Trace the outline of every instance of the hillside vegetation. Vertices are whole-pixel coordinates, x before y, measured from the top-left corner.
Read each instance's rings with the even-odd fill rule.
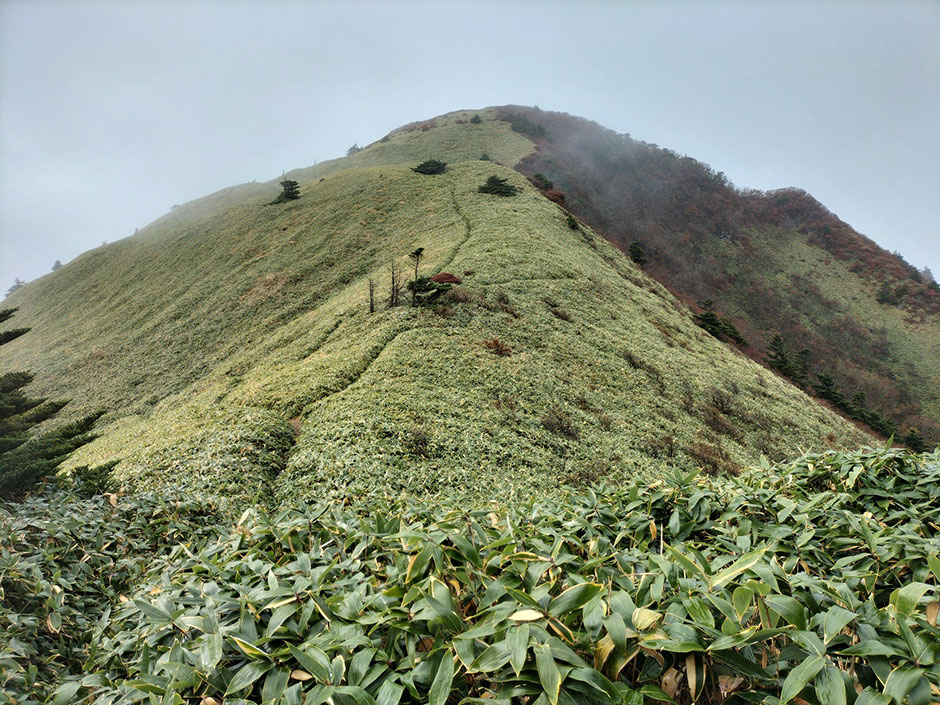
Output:
[[[301,183],[301,198],[271,206],[277,187],[245,187],[236,203],[233,194],[180,208],[134,237],[93,251],[11,296],[31,332],[9,345],[8,365],[35,369],[41,390],[72,397],[75,414],[90,405],[111,410],[100,438],[74,455],[69,467],[118,461],[114,474],[122,488],[182,487],[223,493],[231,501],[451,492],[505,499],[595,480],[658,475],[672,466],[726,474],[765,455],[779,459],[797,447],[858,446],[867,436],[773,375],[700,330],[685,307],[588,228],[569,224],[566,213],[510,169],[482,161],[449,162],[443,175],[416,174],[408,165],[354,166],[439,151],[448,159],[453,131],[485,132],[493,155],[520,153],[519,134],[488,116],[481,124],[440,119],[437,129],[402,131],[352,156],[345,170],[334,164],[288,175]],[[428,306],[387,306],[391,262],[409,271],[407,252],[424,247],[418,274],[452,272],[464,282]],[[510,199],[478,193],[479,185],[496,173],[521,190]],[[369,313],[368,280],[376,282],[377,311]]]
[[[4,595],[0,616],[0,698],[22,705],[38,703],[55,690],[55,703],[173,703],[386,705],[455,703],[624,704],[812,703],[822,705],[929,705],[940,697],[940,555],[938,492],[940,456],[882,451],[808,456],[777,466],[763,465],[733,480],[678,474],[653,483],[638,481],[506,507],[504,503],[436,501],[321,503],[270,514],[249,508],[234,526],[220,517],[212,501],[148,495],[81,498],[59,493],[0,510],[0,565]]]
[[[756,360],[766,360],[774,337],[779,334],[792,360],[805,350],[805,372],[793,380],[819,394],[819,375],[830,375],[844,398],[843,411],[868,423],[883,436],[906,434],[913,427],[935,444],[940,438],[940,287],[897,255],[891,254],[851,228],[805,192],[792,187],[768,193],[736,189],[723,174],[687,156],[613,132],[579,117],[510,105],[498,111],[500,117],[532,137],[539,147],[517,166],[525,174],[548,181],[554,198],[563,197],[570,210],[625,252],[635,242],[646,255],[645,269],[695,309],[698,301],[713,300],[718,310],[732,318],[748,343],[743,349]],[[831,393],[828,400],[841,406]]]
[[[546,129],[487,111],[455,113],[401,129],[349,157],[286,173],[299,198],[282,197],[278,182],[242,185],[181,206],[132,237],[90,252],[8,297],[27,333],[3,346],[3,369],[33,369],[36,394],[73,398],[62,414],[106,408],[97,439],[70,457],[62,477],[17,503],[0,503],[0,702],[178,705],[545,705],[606,704],[929,705],[940,696],[938,454],[862,448],[872,437],[696,324],[704,320],[565,208],[566,195],[509,168],[545,148]],[[809,269],[816,265],[814,246],[786,229]],[[838,289],[842,269],[819,276],[821,290]],[[907,347],[914,370],[920,349]]]

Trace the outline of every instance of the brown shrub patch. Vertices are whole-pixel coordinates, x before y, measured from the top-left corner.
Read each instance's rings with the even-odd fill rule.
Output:
[[[250,289],[243,293],[239,298],[241,303],[249,305],[253,305],[277,295],[290,280],[289,276],[285,274],[267,274],[254,280]]]

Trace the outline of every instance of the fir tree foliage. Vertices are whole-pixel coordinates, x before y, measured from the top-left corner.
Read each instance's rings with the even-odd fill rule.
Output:
[[[0,346],[17,338],[30,330],[29,328],[18,328],[0,332]],[[1,323],[11,318],[18,309],[15,308],[0,310],[0,323]]]
[[[412,171],[416,173],[428,175],[434,175],[443,173],[446,169],[446,162],[435,159],[427,159],[416,167],[412,168]]]
[[[693,316],[695,322],[709,333],[720,340],[728,339],[742,347],[747,345],[747,341],[730,320],[720,316],[714,311],[714,302],[710,298],[699,303],[702,312]]]
[[[7,295],[11,294],[25,285],[26,281],[18,277],[17,277],[7,291]]]
[[[482,119],[480,115],[478,114],[474,114],[470,119],[470,123],[474,124],[478,124],[482,123]]]
[[[24,492],[41,479],[51,473],[71,452],[95,438],[90,432],[94,422],[105,412],[97,412],[39,436],[33,436],[31,430],[39,424],[52,418],[67,404],[67,400],[55,401],[28,396],[23,389],[35,379],[32,373],[19,371],[0,374],[0,497],[12,497]],[[0,345],[24,333],[29,329],[7,330],[7,338]],[[0,310],[0,322],[9,319],[16,309]]]
[[[57,259],[52,266],[52,271],[55,271],[59,269],[63,266],[60,260]]]
[[[502,178],[494,174],[488,178],[486,182],[477,189],[479,193],[495,195],[505,197],[515,196],[518,192],[520,188],[508,183],[508,179]]]
[[[638,241],[634,241],[629,245],[628,252],[630,259],[639,266],[643,266],[649,261],[641,245]]]

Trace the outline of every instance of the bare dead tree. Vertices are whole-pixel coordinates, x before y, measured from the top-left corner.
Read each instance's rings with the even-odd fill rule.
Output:
[[[388,302],[389,308],[399,305],[400,294],[404,286],[402,278],[402,274],[401,267],[398,263],[393,261],[390,266],[390,286]]]

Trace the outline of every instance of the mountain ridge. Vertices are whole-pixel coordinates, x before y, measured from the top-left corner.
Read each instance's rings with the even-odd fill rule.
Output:
[[[569,484],[703,466],[717,474],[800,446],[857,445],[871,438],[697,327],[688,309],[583,224],[571,227],[566,212],[506,166],[477,159],[451,163],[438,177],[415,174],[410,168],[442,145],[453,144],[472,156],[483,141],[460,146],[461,131],[476,130],[494,157],[512,158],[529,142],[491,111],[465,111],[438,118],[434,127],[399,132],[340,162],[287,174],[300,182],[301,199],[267,206],[277,192],[274,183],[249,185],[182,206],[126,240],[93,251],[10,297],[34,331],[11,344],[10,366],[35,366],[45,390],[74,397],[75,411],[104,402],[111,412],[101,437],[74,456],[68,467],[118,461],[114,474],[126,489],[179,485],[229,496],[234,504],[259,495],[274,501],[375,492],[431,494],[453,490],[475,496],[543,492]],[[421,275],[449,269],[464,282],[433,306],[368,309],[368,279],[386,292],[389,262],[404,266],[413,249],[425,247]],[[512,199],[480,194],[476,189],[494,172],[521,190]],[[406,164],[368,164],[390,157]]]

